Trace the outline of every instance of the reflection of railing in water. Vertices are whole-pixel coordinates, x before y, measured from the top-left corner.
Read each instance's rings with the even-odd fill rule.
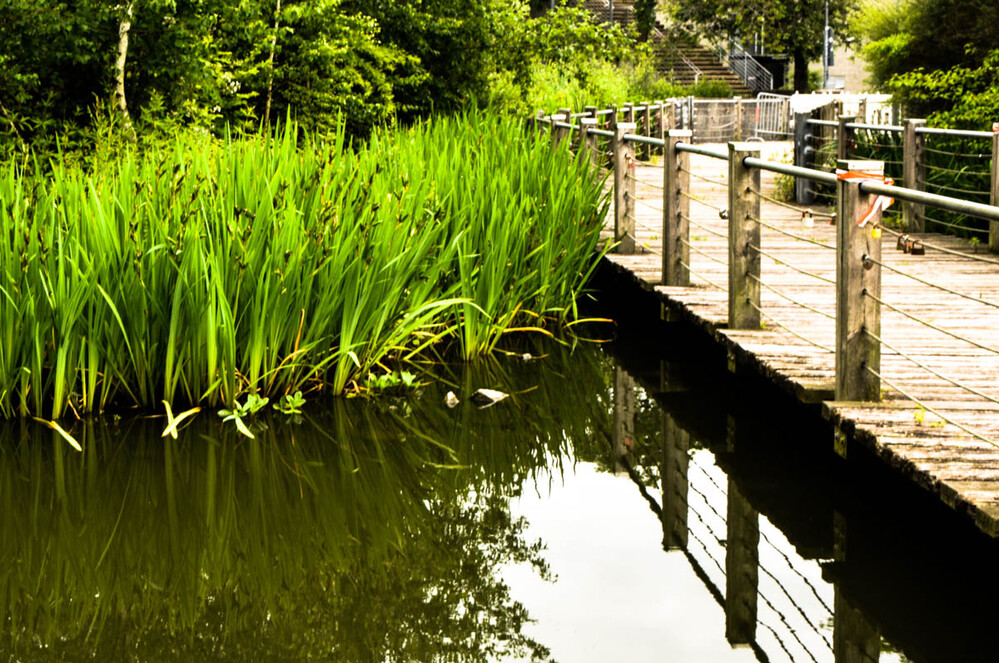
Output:
[[[867,622],[863,614],[849,606],[839,589],[824,582],[817,561],[799,559],[793,547],[766,517],[762,517],[742,494],[736,480],[715,465],[710,451],[691,449],[691,436],[668,411],[661,411],[661,449],[659,453],[662,506],[650,494],[634,466],[644,440],[631,437],[632,444],[623,444],[622,431],[634,432],[635,398],[628,398],[622,391],[635,388],[633,380],[620,369],[615,381],[615,440],[613,445],[616,464],[620,462],[662,522],[664,550],[682,550],[697,575],[726,612],[726,638],[733,644],[749,645],[762,661],[878,661],[881,646],[878,631]],[[729,451],[733,451],[738,443],[737,431],[730,430]],[[845,559],[845,545],[836,547],[837,560]]]

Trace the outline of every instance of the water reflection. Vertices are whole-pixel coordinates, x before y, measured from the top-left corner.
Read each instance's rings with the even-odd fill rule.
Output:
[[[80,423],[73,432],[86,449],[79,455],[39,426],[16,422],[0,429],[0,597],[3,631],[0,649],[7,658],[183,660],[221,660],[331,658],[348,661],[391,660],[497,660],[509,656],[543,659],[546,647],[521,633],[527,615],[496,571],[503,565],[526,562],[547,579],[541,542],[524,537],[524,521],[511,518],[507,502],[538,469],[560,462],[569,440],[609,430],[609,404],[594,408],[591,393],[608,393],[599,353],[569,356],[557,347],[545,362],[509,362],[454,370],[444,382],[415,396],[374,402],[336,400],[295,421],[276,415],[255,422],[256,439],[246,439],[215,416],[202,414],[174,440],[159,437],[164,421],[144,419],[108,424]],[[481,385],[513,392],[518,407],[474,408],[466,397]],[[456,389],[464,402],[453,411],[443,406],[443,390]]]
[[[646,501],[654,490],[661,498],[650,505],[662,524],[664,550],[684,555],[724,611],[725,636],[731,645],[751,647],[759,660],[864,663],[883,661],[947,661],[994,660],[994,652],[984,638],[983,622],[997,613],[975,584],[997,588],[995,565],[983,561],[993,558],[997,547],[954,519],[953,514],[937,512],[913,496],[900,500],[878,486],[885,479],[868,467],[826,469],[832,461],[821,441],[828,431],[779,410],[756,410],[750,416],[735,402],[711,401],[697,384],[683,386],[666,363],[657,380],[645,373],[639,381],[616,375],[615,385],[632,385],[634,396],[615,395],[615,420],[634,421],[634,442],[623,457],[618,443],[611,444],[611,457],[627,467],[627,474]],[[662,407],[657,426],[637,415],[658,399]],[[923,612],[918,618],[905,597],[922,592]],[[943,592],[940,582],[924,580],[942,572],[955,584]],[[877,577],[889,567],[891,577]],[[897,586],[908,575],[907,588]],[[802,451],[804,444],[818,450]]]
[[[22,422],[0,427],[0,656],[37,660],[297,660],[310,657],[344,660],[548,660],[555,632],[573,628],[570,661],[596,659],[594,641],[618,649],[676,627],[688,632],[655,652],[670,660],[757,660],[825,663],[992,660],[993,597],[999,593],[994,544],[900,492],[879,474],[833,465],[822,427],[774,405],[764,406],[710,374],[667,360],[656,370],[613,361],[593,347],[552,347],[501,362],[443,368],[437,382],[417,393],[373,402],[336,400],[296,420],[275,415],[257,420],[251,441],[211,414],[202,414],[175,440],[160,438],[161,418],[78,424],[73,433],[86,448],[78,455],[47,429]],[[512,515],[511,500],[545,494],[559,485],[574,496],[544,522]],[[467,402],[479,386],[511,392],[509,400],[481,411]],[[632,604],[638,591],[650,594],[670,611],[639,615]],[[514,569],[527,568],[535,584],[531,596],[512,590]],[[571,521],[580,527],[570,547],[544,550]],[[446,390],[456,391],[463,403],[452,411],[443,404]],[[586,565],[601,553],[611,553],[601,564]]]

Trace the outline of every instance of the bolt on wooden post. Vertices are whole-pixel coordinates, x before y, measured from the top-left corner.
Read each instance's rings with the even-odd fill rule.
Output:
[[[592,116],[587,118],[580,118],[579,144],[578,149],[585,152],[594,168],[599,169],[600,163],[598,149],[597,136],[590,131],[596,129],[598,120]]]
[[[880,207],[873,207],[873,215],[863,226],[859,225],[871,211],[878,196],[861,191],[861,180],[840,179],[837,185],[837,281],[836,304],[836,379],[835,396],[838,401],[880,401],[880,340],[881,331],[880,318],[881,277],[880,264],[881,260]],[[841,161],[836,165],[843,171],[883,176],[884,161]]]
[[[759,329],[761,322],[760,306],[761,302],[760,276],[761,272],[760,239],[760,171],[742,165],[746,157],[760,157],[761,148],[759,143],[729,142],[729,207],[728,211],[729,233],[728,255],[729,259],[729,329]]]
[[[842,160],[846,160],[852,158],[852,151],[854,139],[854,129],[846,125],[855,123],[857,118],[853,116],[842,115],[838,117],[837,140],[837,159]]]
[[[624,136],[635,131],[636,124],[632,122],[618,122],[614,129],[613,150],[614,182],[614,202],[615,240],[618,244],[617,253],[630,254],[635,253],[635,216],[634,153],[631,144],[625,141]]]
[[[908,188],[925,192],[926,186],[925,145],[925,135],[916,131],[927,124],[925,119],[909,119],[905,121],[903,137],[903,185]],[[925,205],[902,200],[902,212],[904,224],[907,232],[923,232],[925,227]]]
[[[991,178],[990,195],[990,204],[994,206],[999,206],[999,123],[993,125],[992,150]],[[999,221],[990,221],[989,248],[991,252],[999,253]]]
[[[673,129],[666,133],[665,143],[663,194],[662,267],[662,285],[685,287],[690,286],[689,261],[689,198],[685,193],[689,192],[689,153],[677,151],[677,143],[692,143],[692,132],[688,130]]]

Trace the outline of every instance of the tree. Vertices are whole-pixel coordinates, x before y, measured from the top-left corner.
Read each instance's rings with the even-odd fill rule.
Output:
[[[867,0],[851,18],[851,28],[863,42],[863,53],[869,63],[874,86],[884,87],[893,76],[922,69],[929,72],[946,70],[954,67],[975,68],[982,65],[990,51],[999,48],[999,4],[991,0],[903,0],[898,3],[885,3]]]
[[[698,2],[674,3],[670,9],[672,16],[684,26],[699,34],[718,39],[723,36],[748,37],[762,30],[769,50],[775,53],[785,53],[792,56],[794,64],[794,86],[797,91],[808,92],[808,64],[820,58],[823,44],[822,35],[825,22],[825,0],[702,0]],[[844,27],[855,0],[829,0],[829,23],[837,33]]]

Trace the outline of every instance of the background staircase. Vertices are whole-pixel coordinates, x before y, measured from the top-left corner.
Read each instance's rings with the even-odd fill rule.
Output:
[[[720,60],[716,53],[711,49],[697,44],[690,38],[676,40],[675,36],[667,36],[665,28],[658,21],[649,36],[656,59],[656,65],[660,74],[680,85],[691,85],[697,82],[712,81],[724,81],[731,87],[733,96],[755,97],[754,91],[745,84],[736,73]],[[634,0],[613,0],[613,17],[616,24],[628,25],[633,22],[633,8]],[[610,13],[610,0],[583,0],[582,5],[602,22],[608,21]]]

